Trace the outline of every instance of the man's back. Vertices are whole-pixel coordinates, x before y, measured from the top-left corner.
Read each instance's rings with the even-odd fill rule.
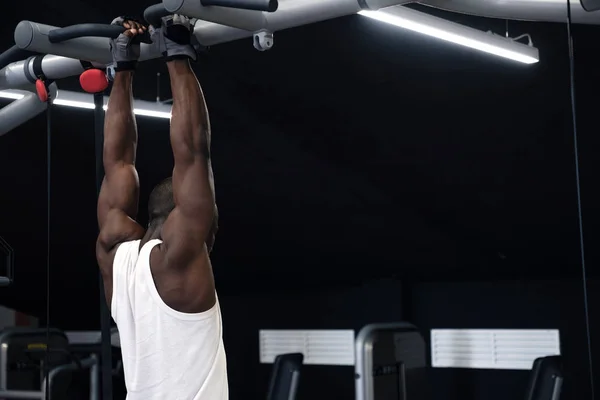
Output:
[[[161,244],[161,240],[150,240],[140,249],[140,239],[120,244],[114,257],[111,311],[119,329],[128,400],[144,399],[223,400],[228,398],[228,389],[225,352],[223,344],[221,314],[218,301],[209,311],[194,314],[182,313],[167,306],[157,291],[150,267],[150,254],[155,245]]]

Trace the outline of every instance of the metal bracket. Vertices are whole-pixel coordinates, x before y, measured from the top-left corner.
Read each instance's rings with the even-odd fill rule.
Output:
[[[107,77],[110,82],[114,81],[115,75],[115,67],[114,65],[110,65],[106,67],[106,75]]]
[[[274,43],[274,37],[272,32],[266,30],[262,30],[257,32],[253,36],[253,44],[256,49],[260,51],[265,51],[271,49]]]

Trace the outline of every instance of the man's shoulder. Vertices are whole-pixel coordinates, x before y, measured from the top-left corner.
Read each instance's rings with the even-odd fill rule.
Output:
[[[139,254],[140,242],[140,238],[135,240],[131,240],[120,242],[109,249],[97,250],[97,259],[101,267],[112,268],[115,263],[120,263],[125,262],[125,260],[137,260]]]

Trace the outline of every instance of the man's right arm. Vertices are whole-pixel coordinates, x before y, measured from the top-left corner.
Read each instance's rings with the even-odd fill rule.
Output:
[[[121,242],[140,238],[144,234],[144,230],[134,219],[137,212],[137,201],[139,186],[137,172],[134,165],[117,163],[112,165],[105,163],[105,177],[103,181],[99,197],[97,210],[100,233],[98,237],[98,256],[109,253]]]
[[[118,72],[115,78],[109,101],[105,122],[105,138],[103,154],[103,163],[105,171],[105,175],[100,192],[97,211],[100,230],[96,248],[96,254],[104,276],[112,275],[112,264],[113,250],[122,242],[141,238],[144,233],[143,229],[135,220],[138,208],[139,184],[138,176],[135,167],[135,156],[137,141],[137,131],[132,106],[131,88],[133,72]]]

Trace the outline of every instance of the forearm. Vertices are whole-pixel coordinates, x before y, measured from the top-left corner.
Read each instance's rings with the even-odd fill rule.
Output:
[[[137,143],[137,131],[133,107],[132,84],[133,76],[133,72],[118,72],[115,77],[105,117],[103,162],[106,174],[109,175],[113,167],[125,164],[133,165],[135,162],[135,155]]]
[[[176,165],[191,162],[198,157],[202,157],[209,161],[210,153],[210,125],[208,113],[204,97],[200,86],[188,62],[183,60],[179,60],[168,63],[173,99],[173,104],[170,137]]]
[[[126,213],[129,217],[133,218],[137,215],[139,183],[137,173],[135,169],[135,156],[137,141],[137,130],[133,113],[132,84],[132,72],[117,72],[111,93],[105,118],[105,132],[103,158],[105,175],[98,202],[98,213],[100,225],[103,226],[103,220],[111,210],[120,210]]]
[[[175,203],[184,214],[194,215],[203,214],[209,209],[211,214],[214,201],[214,188],[210,156],[210,126],[208,113],[203,94],[196,77],[188,62],[183,60],[177,60],[168,63],[173,99],[173,103],[170,138],[174,157],[173,184],[173,191]]]

